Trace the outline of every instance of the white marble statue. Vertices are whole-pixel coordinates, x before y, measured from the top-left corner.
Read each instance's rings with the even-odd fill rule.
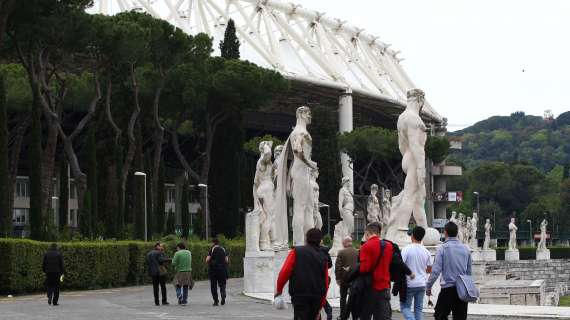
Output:
[[[491,227],[490,219],[486,219],[485,228],[485,238],[483,246],[483,250],[490,250],[490,244],[492,225]]]
[[[278,170],[279,165],[280,161],[280,156],[283,150],[284,146],[283,145],[279,145],[274,148],[274,160],[273,164],[274,172],[273,177],[274,175],[274,181],[275,185],[277,184]]]
[[[412,89],[407,92],[407,105],[405,111],[399,116],[397,124],[399,144],[399,148],[403,157],[402,162],[402,168],[406,176],[402,192],[393,198],[390,219],[387,228],[386,238],[397,243],[405,243],[410,241],[407,232],[411,216],[413,216],[416,224],[427,229],[427,219],[424,207],[426,195],[426,189],[425,180],[426,176],[425,161],[425,145],[427,138],[426,127],[420,116],[420,114],[425,102],[425,95],[423,91],[418,89]]]
[[[382,238],[384,238],[386,233],[387,227],[391,214],[391,206],[392,208],[391,199],[391,190],[389,189],[384,189],[382,196],[382,204],[381,208],[382,212],[382,222],[381,220],[382,229],[381,234],[382,232]]]
[[[464,241],[465,235],[465,226],[466,222],[465,221],[465,217],[463,213],[459,213],[457,220],[458,232],[458,240],[463,243],[465,243],[465,239]]]
[[[508,246],[508,250],[517,250],[517,238],[516,233],[518,229],[516,225],[515,224],[515,218],[511,218],[511,220],[508,226],[509,233],[510,233]]]
[[[541,232],[540,237],[540,242],[539,242],[537,250],[547,250],[546,243],[546,235],[547,227],[548,223],[546,219],[545,219],[541,222],[540,227]]]
[[[293,200],[293,215],[292,224],[294,245],[304,245],[305,239],[305,232],[314,226],[314,204],[313,189],[311,185],[311,174],[310,170],[317,169],[317,163],[311,159],[312,147],[312,140],[311,136],[307,130],[307,125],[311,124],[311,112],[308,107],[302,106],[297,109],[296,113],[297,123],[286,142],[278,162],[276,194],[276,208],[275,212],[276,222],[276,228],[278,236],[277,244],[280,249],[284,249],[288,248],[287,200],[287,194],[290,194]],[[289,160],[293,161],[289,167]]]
[[[317,181],[319,173],[318,169],[315,169],[311,170],[311,182],[313,193],[313,212],[314,226],[319,229],[322,229],[323,225],[322,218],[320,212],[320,203],[319,198],[320,192],[320,188]]]
[[[382,223],[383,221],[382,213],[379,198],[378,200],[377,194],[379,189],[377,184],[373,184],[370,189],[370,194],[367,200],[367,223],[376,222]]]
[[[473,212],[473,214],[471,220],[471,227],[470,240],[469,245],[471,249],[478,249],[477,233],[478,227],[478,216],[477,212]]]
[[[339,191],[339,203],[338,203],[340,215],[342,220],[335,225],[335,228],[333,240],[333,245],[329,252],[332,255],[336,255],[337,252],[343,248],[342,241],[347,237],[351,237],[354,230],[354,201],[352,192],[350,190],[350,179],[347,177],[342,177],[342,187]]]
[[[260,156],[256,166],[256,171],[254,179],[254,187],[253,191],[254,205],[254,210],[260,210],[260,237],[259,235],[260,250],[267,251],[272,249],[271,245],[272,239],[274,242],[274,216],[273,212],[274,208],[274,189],[272,155],[272,141],[262,141],[259,146]]]
[[[473,224],[470,222],[472,222],[470,217],[465,217],[465,230],[463,230],[463,243],[469,246],[469,245],[471,242],[471,230],[474,228],[470,225]]]

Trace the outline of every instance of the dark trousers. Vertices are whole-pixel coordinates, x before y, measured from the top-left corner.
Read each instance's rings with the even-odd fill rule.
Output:
[[[347,298],[349,287],[350,286],[345,285],[341,285],[340,288],[340,312],[341,320],[345,320],[349,318],[349,314],[346,309]]]
[[[47,294],[49,303],[58,304],[60,289],[60,280],[61,274],[59,273],[46,273],[46,280]]]
[[[327,320],[332,320],[333,318],[333,311],[332,306],[328,303],[330,302],[326,301],[324,308],[323,308],[327,316]]]
[[[218,299],[218,285],[220,289],[220,295],[222,300],[225,300],[226,296],[226,285],[227,281],[226,277],[222,277],[212,276],[210,278],[211,289],[211,293],[214,301],[216,304],[219,300]]]
[[[460,300],[457,293],[456,287],[450,287],[448,288],[443,288],[439,294],[437,302],[435,308],[434,318],[437,320],[448,320],[449,313],[453,313],[453,320],[466,320],[467,316],[468,304]]]
[[[321,308],[321,298],[317,297],[292,297],[292,302],[294,310],[294,320],[312,320],[316,319],[319,312]]]
[[[187,304],[188,298],[188,291],[189,287],[188,286],[184,286],[176,285],[176,292],[179,304]]]
[[[157,275],[152,277],[153,291],[155,303],[157,306],[159,303],[159,284],[162,295],[162,303],[166,303],[167,302],[166,281],[166,276],[163,276]]]
[[[372,319],[377,320],[392,320],[392,314],[390,302],[390,289],[378,290],[372,289],[371,293],[367,302],[367,305],[363,311],[360,318],[362,320],[368,320]]]

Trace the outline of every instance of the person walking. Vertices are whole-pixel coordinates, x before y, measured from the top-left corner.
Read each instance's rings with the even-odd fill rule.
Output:
[[[328,258],[320,247],[320,243],[322,239],[322,231],[316,228],[312,228],[307,231],[306,236],[306,244],[302,246],[297,246],[290,250],[281,270],[278,277],[275,298],[281,296],[286,283],[289,282],[289,292],[294,311],[294,320],[316,320],[321,309],[325,304],[328,287]]]
[[[405,295],[400,297],[400,306],[401,312],[406,320],[423,320],[423,301],[426,290],[427,274],[431,272],[431,253],[421,244],[426,232],[424,228],[420,226],[416,226],[413,230],[411,238],[412,244],[403,248],[402,253],[403,262],[408,266],[415,276],[413,279],[407,276]],[[414,306],[414,312],[411,308],[413,302]]]
[[[147,261],[148,275],[152,278],[153,290],[155,305],[158,306],[160,305],[159,300],[159,284],[162,296],[162,305],[169,305],[167,300],[166,281],[166,268],[165,264],[171,260],[167,258],[165,254],[162,246],[160,242],[157,242],[154,247],[147,255]]]
[[[345,237],[343,240],[343,249],[338,252],[335,264],[335,275],[337,283],[340,289],[340,320],[347,320],[349,315],[346,307],[347,297],[350,285],[345,279],[346,275],[357,266],[358,258],[358,251],[352,247],[352,237]]]
[[[390,241],[384,239],[380,239],[381,229],[381,224],[377,222],[373,222],[367,225],[364,236],[365,242],[361,247],[359,259],[360,261],[359,274],[371,274],[372,278],[372,287],[366,304],[360,315],[360,319],[365,320],[391,320],[392,312],[390,302],[391,273],[410,275],[413,279],[414,275],[402,261],[398,247]]]
[[[227,265],[229,261],[227,253],[224,247],[221,246],[218,239],[214,238],[212,241],[213,245],[208,254],[206,261],[208,265],[208,271],[211,287],[211,292],[214,302],[213,306],[218,306],[219,301],[218,296],[218,286],[220,290],[221,305],[225,305],[226,301],[226,286],[228,275]]]
[[[63,257],[60,251],[59,251],[56,243],[52,243],[43,258],[42,269],[46,276],[46,280],[45,281],[47,289],[48,304],[55,306],[59,305],[60,284],[62,275],[65,273],[64,265],[63,261]]]
[[[448,222],[445,226],[444,233],[446,240],[437,250],[431,274],[426,285],[426,295],[431,296],[432,287],[436,280],[441,276],[441,288],[435,308],[434,318],[437,320],[447,320],[451,312],[454,320],[463,320],[467,319],[468,304],[459,298],[456,288],[456,284],[457,278],[461,275],[472,275],[472,262],[469,248],[458,240],[457,236],[458,232],[458,226],[452,222]]]
[[[188,290],[193,288],[194,283],[192,277],[192,270],[191,265],[192,259],[191,252],[187,250],[185,244],[181,242],[177,244],[176,250],[177,250],[172,260],[172,265],[175,269],[176,273],[174,280],[176,288],[176,292],[178,300],[178,305],[186,305],[188,302]]]

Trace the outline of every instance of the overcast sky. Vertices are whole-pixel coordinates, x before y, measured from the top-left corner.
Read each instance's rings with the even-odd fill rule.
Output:
[[[555,116],[565,111],[570,111],[570,0],[337,0],[295,0],[305,8],[324,12],[329,16],[342,19],[379,37],[384,42],[393,44],[393,48],[401,50],[402,64],[416,85],[426,91],[426,97],[438,112],[449,119],[448,129],[452,131],[494,115],[506,115],[519,110],[529,114],[542,116],[546,109],[551,109]]]

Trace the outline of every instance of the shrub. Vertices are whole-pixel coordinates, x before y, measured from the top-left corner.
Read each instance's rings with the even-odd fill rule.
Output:
[[[136,241],[100,241],[98,242],[69,242],[60,244],[60,249],[63,255],[66,274],[65,279],[62,285],[64,289],[91,289],[146,284],[151,279],[147,276],[145,262],[148,251],[152,249],[152,243],[148,243]],[[43,256],[48,249],[49,243],[29,240],[15,239],[0,239],[0,250],[2,258],[0,265],[0,294],[30,292],[43,290],[45,277],[41,269]],[[192,254],[193,279],[198,280],[207,279],[207,267],[204,260],[207,255],[211,245],[204,241],[192,241],[187,245]],[[230,262],[229,269],[230,277],[243,277],[243,257],[245,253],[245,244],[241,241],[225,240],[225,245],[229,255]],[[166,245],[166,254],[170,257],[174,255],[175,246],[179,239],[170,238]],[[169,267],[171,279],[174,271]]]

